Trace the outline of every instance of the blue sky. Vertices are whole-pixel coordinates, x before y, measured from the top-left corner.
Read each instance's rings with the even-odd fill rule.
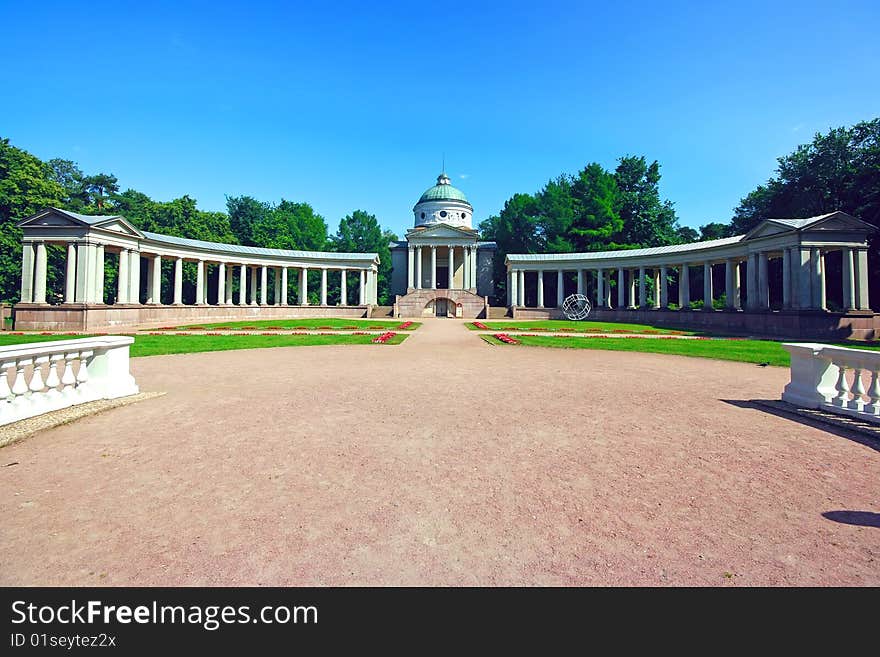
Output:
[[[777,157],[810,140],[814,133],[880,115],[880,2],[596,3],[580,2],[260,3],[30,3],[1,0],[0,135],[42,158],[61,157],[76,160],[87,173],[113,172],[122,183],[163,201],[188,193],[205,209],[224,209],[226,195],[248,194],[264,200],[309,201],[335,231],[339,218],[358,207],[377,214],[382,224],[401,234],[411,223],[411,208],[423,190],[433,184],[445,152],[448,173],[471,200],[478,220],[497,212],[514,192],[534,192],[551,178],[596,160],[611,169],[620,155],[643,154],[662,163],[661,193],[674,202],[683,225],[728,219],[739,199],[771,175]]]

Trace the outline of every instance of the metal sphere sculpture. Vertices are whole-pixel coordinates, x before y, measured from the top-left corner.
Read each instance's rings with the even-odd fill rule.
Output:
[[[572,294],[563,301],[562,308],[564,314],[567,319],[575,321],[585,320],[591,311],[591,304],[588,298],[582,294]]]

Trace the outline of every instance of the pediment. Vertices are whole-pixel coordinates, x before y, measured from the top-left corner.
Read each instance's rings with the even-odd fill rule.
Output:
[[[477,239],[478,233],[476,230],[444,224],[436,224],[423,228],[409,230],[406,235],[408,241],[418,241],[422,239]]]
[[[138,229],[122,216],[83,215],[55,208],[47,208],[19,222],[18,226],[22,228],[75,228],[79,230],[83,228],[109,231],[133,237],[144,237]]]
[[[63,212],[53,209],[46,209],[23,220],[18,223],[18,227],[63,227],[67,226],[74,227],[80,227],[87,224]]]
[[[843,212],[835,212],[820,220],[803,228],[803,232],[822,231],[868,231],[873,232],[877,229],[870,224],[848,214]]]
[[[794,227],[779,224],[769,220],[763,222],[750,231],[745,237],[745,239],[752,239],[769,236],[789,232],[796,230]]]
[[[107,221],[93,224],[94,228],[116,232],[126,235],[133,236],[141,236],[139,231],[126,220],[121,217],[115,217]]]

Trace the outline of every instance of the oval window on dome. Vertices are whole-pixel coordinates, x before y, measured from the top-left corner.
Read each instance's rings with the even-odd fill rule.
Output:
[[[447,212],[444,210],[440,212],[440,216],[445,218],[447,216]]]
[[[425,212],[422,212],[421,215],[421,219],[424,219],[426,215],[425,216]]]

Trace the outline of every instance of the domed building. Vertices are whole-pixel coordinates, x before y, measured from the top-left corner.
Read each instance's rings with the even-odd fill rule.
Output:
[[[421,315],[478,318],[488,314],[488,297],[494,293],[492,274],[496,246],[494,242],[482,242],[473,224],[473,208],[464,193],[453,185],[446,173],[440,173],[435,184],[423,193],[413,208],[414,227],[405,234],[406,240],[391,243],[393,273],[390,290],[395,297],[395,312],[402,316],[417,316]]]

